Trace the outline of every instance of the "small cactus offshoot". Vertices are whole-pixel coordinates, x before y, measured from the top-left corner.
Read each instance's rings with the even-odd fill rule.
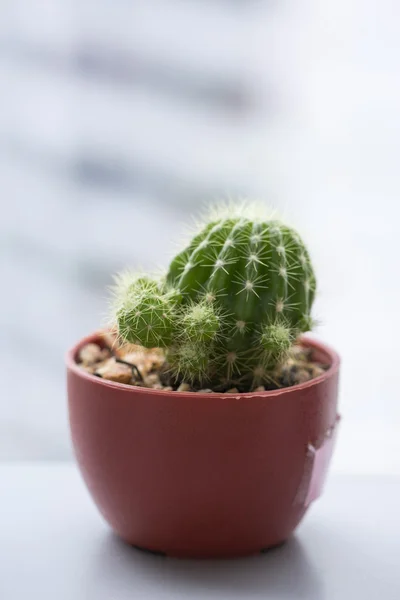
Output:
[[[250,387],[269,381],[273,370],[287,355],[296,337],[312,327],[311,310],[315,294],[316,282],[308,251],[297,232],[277,219],[254,218],[245,210],[230,210],[206,223],[188,245],[173,259],[165,276],[158,279],[127,274],[118,277],[115,292],[114,318],[122,341],[142,344],[146,347],[162,347],[165,351],[168,364],[175,378],[203,385],[249,381]]]

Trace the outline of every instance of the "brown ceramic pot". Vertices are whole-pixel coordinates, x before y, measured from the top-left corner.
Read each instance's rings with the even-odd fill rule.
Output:
[[[201,557],[236,556],[254,553],[284,542],[300,522],[310,502],[310,486],[315,485],[316,457],[333,431],[337,418],[337,395],[339,360],[335,352],[316,341],[304,339],[302,343],[313,348],[314,358],[331,366],[324,374],[310,382],[274,391],[240,394],[207,394],[167,392],[109,382],[86,373],[75,362],[79,349],[88,342],[101,343],[101,336],[94,334],[79,342],[67,355],[69,413],[73,444],[82,475],[99,510],[117,534],[133,545],[169,555]],[[325,473],[331,452],[329,447],[323,458]]]

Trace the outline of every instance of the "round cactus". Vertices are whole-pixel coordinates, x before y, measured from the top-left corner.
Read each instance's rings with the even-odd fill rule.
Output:
[[[117,277],[114,312],[120,338],[125,342],[134,343],[138,341],[144,346],[149,347],[167,346],[171,342],[173,329],[173,304],[169,295],[162,292],[157,282],[147,277],[125,273]]]
[[[253,384],[268,381],[272,370],[286,354],[297,336],[311,327],[311,313],[316,283],[308,252],[296,231],[277,220],[252,219],[245,215],[226,214],[207,223],[183,251],[172,260],[166,277],[158,283],[137,278],[121,287],[117,294],[119,304],[116,314],[120,334],[126,340],[139,342],[146,346],[155,345],[167,348],[167,359],[174,373],[192,382],[216,381],[237,382],[251,378]]]

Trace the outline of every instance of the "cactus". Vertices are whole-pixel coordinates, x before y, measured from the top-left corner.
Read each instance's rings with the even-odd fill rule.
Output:
[[[229,210],[205,224],[184,250],[173,259],[166,275],[157,280],[142,276],[126,275],[118,279],[114,314],[120,336],[123,341],[136,342],[148,347],[158,346],[165,349],[168,363],[176,378],[202,385],[206,382],[238,383],[248,381],[250,386],[268,382],[276,365],[285,358],[297,336],[311,328],[312,324],[310,313],[314,298],[316,281],[307,250],[296,231],[275,219],[250,218],[246,211],[237,214]]]

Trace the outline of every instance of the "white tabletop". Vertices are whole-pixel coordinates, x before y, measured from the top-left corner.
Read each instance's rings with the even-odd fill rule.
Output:
[[[136,598],[143,600],[203,598],[209,600],[227,598],[259,599],[356,600],[400,600],[400,477],[330,476],[325,494],[311,509],[294,537],[283,546],[263,555],[229,561],[200,561],[171,559],[150,555],[127,546],[114,536],[98,514],[74,466],[68,463],[0,466],[0,600],[122,600]]]

